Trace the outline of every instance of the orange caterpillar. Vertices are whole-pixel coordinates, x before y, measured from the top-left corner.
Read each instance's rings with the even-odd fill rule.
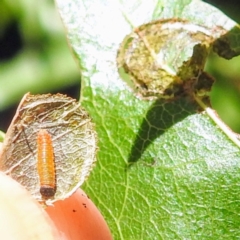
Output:
[[[37,135],[37,168],[39,177],[40,185],[40,192],[43,198],[46,199],[50,198],[54,196],[56,191],[55,167],[54,160],[54,153],[51,136],[46,129],[40,129]]]

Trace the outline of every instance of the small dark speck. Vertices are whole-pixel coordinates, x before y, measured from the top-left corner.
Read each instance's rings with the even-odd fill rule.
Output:
[[[75,208],[74,210],[73,208],[73,212],[76,212]]]
[[[86,208],[86,204],[85,203],[81,204]]]

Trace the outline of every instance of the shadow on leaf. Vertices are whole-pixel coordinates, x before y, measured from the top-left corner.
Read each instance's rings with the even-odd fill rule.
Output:
[[[192,101],[186,97],[184,98],[179,98],[173,101],[168,102],[162,100],[157,100],[152,104],[147,113],[142,123],[138,133],[132,147],[128,160],[128,166],[130,166],[138,161],[141,157],[144,152],[152,142],[175,124],[190,115],[196,113],[197,105]]]

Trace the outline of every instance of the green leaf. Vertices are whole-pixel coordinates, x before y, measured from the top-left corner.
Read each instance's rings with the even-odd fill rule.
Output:
[[[99,148],[97,165],[94,169],[84,187],[86,191],[101,211],[109,225],[115,239],[237,239],[239,235],[240,207],[238,197],[240,193],[239,184],[240,153],[239,148],[218,126],[205,112],[197,113],[198,107],[191,97],[180,98],[170,102],[166,102],[159,100],[145,101],[135,97],[120,78],[117,68],[116,57],[118,49],[124,37],[132,31],[132,25],[137,26],[159,18],[182,18],[211,28],[217,25],[229,30],[236,24],[211,6],[199,1],[128,1],[90,1],[56,0],[59,10],[68,33],[68,37],[75,54],[79,61],[82,74],[82,93],[81,103],[89,112],[95,122],[99,140]]]

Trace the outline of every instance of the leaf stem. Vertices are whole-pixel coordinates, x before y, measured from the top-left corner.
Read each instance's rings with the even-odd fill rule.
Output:
[[[199,105],[208,115],[218,126],[227,136],[227,137],[239,147],[240,147],[240,142],[237,137],[237,134],[232,131],[219,117],[215,110],[205,105],[205,104],[198,96],[194,95],[194,98]]]

